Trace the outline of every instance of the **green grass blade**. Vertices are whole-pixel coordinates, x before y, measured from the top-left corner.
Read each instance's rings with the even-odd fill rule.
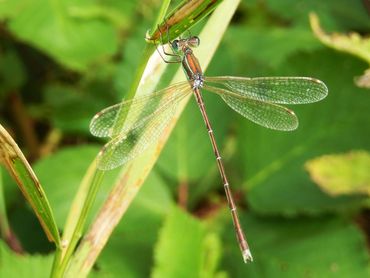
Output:
[[[0,161],[5,167],[9,173],[14,179],[25,197],[31,206],[39,220],[49,240],[55,242],[56,246],[60,246],[60,239],[58,231],[49,202],[41,185],[31,167],[21,151],[15,142],[6,130],[0,125]]]

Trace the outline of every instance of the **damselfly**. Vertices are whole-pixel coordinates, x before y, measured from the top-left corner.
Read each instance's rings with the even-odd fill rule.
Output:
[[[251,121],[268,128],[287,131],[296,129],[299,121],[293,111],[279,104],[302,104],[316,102],[326,97],[328,90],[326,86],[322,81],[308,77],[269,77],[251,78],[226,76],[218,77],[204,77],[197,58],[193,54],[192,48],[199,45],[199,38],[194,35],[184,39],[175,40],[169,44],[174,52],[168,55],[175,56],[175,62],[181,62],[188,80],[177,83],[164,89],[146,96],[136,98],[107,108],[95,115],[90,124],[91,133],[96,136],[112,138],[103,148],[99,155],[98,168],[108,170],[119,166],[134,158],[141,153],[152,143],[157,140],[171,119],[179,102],[193,92],[198,104],[208,132],[224,187],[238,242],[245,262],[252,261],[252,256],[245,236],[241,227],[236,208],[210,122],[207,115],[201,93],[201,88],[217,94],[233,109]],[[125,124],[118,132],[114,132],[117,118],[120,113],[126,113]]]

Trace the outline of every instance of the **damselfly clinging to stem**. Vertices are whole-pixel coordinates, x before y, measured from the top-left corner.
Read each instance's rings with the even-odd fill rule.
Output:
[[[300,104],[316,102],[326,97],[328,90],[322,81],[308,77],[266,77],[254,78],[223,76],[219,77],[205,77],[197,59],[194,55],[192,48],[197,47],[201,41],[195,36],[175,40],[169,43],[173,53],[164,53],[175,58],[171,62],[181,63],[188,80],[177,83],[155,93],[123,102],[107,108],[95,115],[90,124],[91,133],[96,136],[112,138],[103,148],[99,155],[98,162],[98,168],[105,170],[112,169],[121,165],[132,159],[141,153],[152,143],[158,139],[175,112],[177,104],[183,99],[193,93],[201,112],[210,138],[232,217],[237,239],[245,262],[252,261],[252,256],[238,217],[236,207],[209,119],[207,115],[201,92],[202,88],[218,95],[233,109],[251,121],[268,128],[287,131],[296,129],[299,121],[293,111],[279,104]],[[123,127],[114,132],[119,113],[125,113],[126,116]]]

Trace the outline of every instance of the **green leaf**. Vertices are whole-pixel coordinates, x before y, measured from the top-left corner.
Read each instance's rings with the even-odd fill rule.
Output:
[[[204,277],[206,276],[201,276],[203,269],[204,252],[206,251],[205,246],[205,231],[201,223],[177,208],[174,207],[168,216],[160,233],[158,245],[156,246],[155,261],[155,266],[153,270],[153,277]]]
[[[266,0],[270,19],[274,20],[283,25],[307,25],[308,23],[307,16],[309,12],[315,11],[324,17],[327,22],[334,28],[350,29],[363,28],[369,28],[370,24],[368,19],[368,15],[361,1],[355,1],[348,5],[348,0],[338,0],[334,2],[329,1],[313,0],[308,1],[302,0]]]
[[[115,30],[111,24],[98,18],[82,19],[75,18],[70,13],[71,4],[70,1],[56,1],[37,0],[33,1],[26,1],[20,8],[18,5],[18,11],[17,15],[9,20],[9,28],[17,37],[46,53],[63,65],[71,69],[79,71],[86,71],[91,64],[112,55],[117,50],[118,38],[115,33]],[[11,9],[11,5],[7,7]]]
[[[326,155],[307,161],[305,167],[310,174],[312,180],[319,185],[322,190],[332,196],[349,195],[363,194],[370,195],[370,174],[368,170],[370,169],[370,156],[368,152],[364,151],[353,151],[346,154],[330,155]]]
[[[118,28],[128,28],[130,24],[130,16],[132,17],[135,13],[136,2],[132,1],[116,1],[106,0],[108,1],[101,2],[81,1],[78,3],[71,2],[75,5],[71,5],[69,9],[70,15],[76,18],[81,19],[93,19],[102,18],[110,21]]]
[[[66,219],[68,212],[81,180],[89,165],[101,148],[97,146],[87,145],[81,146],[65,148],[57,152],[38,161],[34,166],[35,171],[38,175],[40,180],[45,186],[45,190],[55,213],[55,218],[58,224],[58,227],[62,228]],[[111,185],[116,177],[117,173],[113,171],[106,178],[102,186],[105,190],[101,190],[98,194],[97,200],[94,205],[94,212],[98,209],[99,205],[106,196],[106,191]]]
[[[253,264],[246,265],[235,260],[240,252],[235,242],[234,234],[227,232],[225,244],[232,247],[225,250],[223,267],[229,270],[230,277],[303,277],[307,276],[314,277],[368,277],[370,273],[370,258],[366,246],[366,241],[364,236],[355,225],[348,221],[335,217],[325,217],[317,218],[301,217],[296,219],[270,218],[241,214],[242,225],[247,228],[246,232],[254,259]],[[227,231],[232,231],[232,226]]]
[[[0,163],[5,166],[6,169],[16,182],[24,196],[31,206],[46,234],[49,240],[54,241],[57,246],[60,246],[60,241],[59,232],[56,225],[53,213],[46,195],[37,177],[22,152],[7,131],[0,125]]]
[[[91,119],[91,115],[93,115],[102,108],[102,103],[109,104],[105,101],[102,101],[102,92],[98,93],[87,93],[71,86],[53,85],[47,87],[43,93],[47,108],[51,112],[48,118],[54,127],[68,133],[77,133],[84,134],[88,133],[88,127]],[[81,109],[81,103],[83,103],[83,109]]]
[[[202,271],[200,275],[200,277],[204,278],[219,277],[217,278],[225,277],[226,273],[222,272],[216,272],[219,266],[220,259],[221,257],[222,247],[222,243],[218,235],[211,233],[210,233],[205,236],[204,243],[203,262]]]
[[[218,75],[222,74],[218,68],[230,75],[251,76],[311,76],[323,80],[329,88],[329,96],[323,101],[314,104],[290,107],[296,112],[300,122],[299,129],[291,133],[276,132],[262,128],[239,116],[238,141],[238,151],[234,156],[236,167],[244,178],[244,188],[249,191],[247,197],[252,208],[260,213],[273,214],[320,213],[330,211],[349,210],[367,205],[364,196],[343,196],[332,198],[321,191],[312,183],[304,169],[304,163],[309,159],[327,153],[343,152],[352,149],[368,149],[370,146],[364,126],[370,125],[366,106],[366,91],[354,87],[352,77],[366,65],[351,57],[320,47],[307,37],[307,41],[312,41],[306,46],[295,40],[296,31],[300,30],[308,36],[308,25],[305,29],[294,20],[291,27],[279,28],[279,33],[260,32],[260,38],[254,36],[255,42],[246,41],[243,35],[226,37],[225,43],[226,47],[221,47],[211,70]],[[276,1],[267,8],[274,9],[279,5],[286,5],[280,9],[285,10],[290,6],[300,12],[303,20],[307,20],[307,7],[311,5],[307,2],[298,1]],[[251,44],[249,56],[240,49],[248,49]],[[250,33],[250,26],[245,26],[246,34]],[[332,67],[341,69],[339,79],[338,72]],[[288,17],[292,14],[281,13],[281,15]],[[329,3],[321,1],[323,6]],[[265,43],[258,43],[261,38]],[[279,46],[283,39],[283,46]],[[277,61],[272,63],[266,60]],[[272,53],[275,48],[279,49]]]
[[[114,277],[149,277],[153,260],[154,244],[157,239],[159,230],[165,217],[173,205],[172,197],[162,180],[153,171],[148,178],[140,191],[130,206],[122,221],[118,225],[98,259],[99,270],[94,273],[99,277],[104,274],[109,274]]]
[[[8,18],[15,17],[17,14],[22,8],[26,2],[26,0],[4,0],[0,2],[0,17],[6,19],[4,18]]]
[[[245,66],[245,59],[251,58],[269,67],[277,68],[280,65],[290,56],[303,51],[307,52],[312,51],[320,47],[320,45],[314,37],[311,31],[306,28],[298,27],[294,27],[288,30],[285,28],[270,27],[266,28],[257,27],[246,28],[242,25],[235,26],[231,26],[227,32],[225,38],[225,46],[228,52],[232,54],[235,57],[239,57],[236,65],[243,64],[240,66]],[[235,43],[235,38],[244,38],[239,42]],[[223,75],[227,73],[219,73],[219,75]],[[241,43],[246,41],[249,43]],[[261,47],[261,45],[265,46],[267,47]]]
[[[53,260],[53,256],[31,255],[22,255],[13,253],[4,243],[4,242],[0,240],[0,277],[33,277],[44,278],[50,277],[50,273],[51,267]]]
[[[349,149],[368,149],[370,145],[364,127],[370,125],[370,119],[367,114],[367,98],[363,90],[356,88],[352,82],[352,75],[360,65],[356,59],[327,50],[314,52],[310,54],[301,54],[293,56],[278,69],[279,75],[292,76],[312,76],[323,80],[329,88],[329,94],[326,99],[318,103],[291,107],[296,113],[300,122],[300,126],[296,131],[289,133],[284,133],[267,130],[243,120],[240,130],[242,138],[246,138],[241,143],[239,148],[242,154],[246,178],[245,188],[250,190],[248,199],[253,209],[263,213],[275,214],[318,213],[330,211],[350,210],[365,206],[366,197],[361,196],[343,196],[332,198],[321,191],[311,182],[308,175],[304,170],[304,163],[311,158],[327,153],[342,152]],[[338,79],[337,72],[330,70],[334,65],[342,68],[340,80]]]

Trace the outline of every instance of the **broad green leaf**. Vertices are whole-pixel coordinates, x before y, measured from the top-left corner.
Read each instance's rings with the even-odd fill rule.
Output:
[[[203,260],[202,271],[199,277],[206,278],[210,277],[220,278],[227,277],[225,272],[217,272],[222,254],[222,243],[218,235],[218,234],[209,233],[205,236],[204,243],[204,248],[205,252],[203,252]]]
[[[264,64],[266,66],[275,68],[282,64],[289,56],[303,51],[310,52],[320,47],[320,45],[314,37],[311,31],[306,28],[298,27],[294,27],[287,30],[286,28],[266,27],[261,30],[261,27],[254,27],[246,28],[242,25],[235,26],[231,26],[227,32],[225,38],[224,47],[226,48],[227,54],[235,57],[239,57],[236,66],[240,63],[245,67],[245,59],[252,59]],[[229,75],[229,72],[218,72],[217,75]],[[221,55],[216,55],[216,58],[222,59]],[[236,38],[240,38],[240,42],[235,41]],[[249,43],[241,43],[246,41]],[[258,73],[254,73],[254,76]]]
[[[153,260],[154,244],[157,240],[158,234],[163,221],[173,205],[172,197],[168,191],[163,181],[153,172],[152,172],[128,210],[124,218],[120,223],[110,238],[106,246],[99,257],[97,264],[100,268],[93,272],[98,278],[102,275],[109,275],[113,277],[149,277]]]
[[[21,40],[37,48],[55,59],[61,64],[71,69],[78,71],[87,71],[90,66],[102,59],[105,59],[117,51],[118,38],[113,27],[109,22],[101,20],[97,18],[82,19],[74,17],[70,10],[73,5],[70,1],[62,1],[54,2],[43,0],[36,0],[34,1],[26,1],[19,7],[17,15],[9,20],[9,27],[11,32]],[[11,4],[8,8],[12,8]]]
[[[267,17],[271,21],[273,17],[275,22],[273,23],[288,26],[293,25],[308,25],[308,21],[307,17],[308,13],[314,11],[324,16],[325,21],[329,23],[334,28],[352,29],[361,28],[369,28],[370,24],[368,18],[368,14],[361,1],[353,1],[350,6],[347,0],[338,0],[334,2],[330,1],[312,0],[308,1],[302,0],[266,0],[267,13],[268,11]]]
[[[204,228],[200,222],[178,209],[174,207],[169,214],[159,235],[159,241],[156,247],[155,256],[155,264],[152,277],[210,277],[215,273],[211,273],[215,270],[214,262],[208,261],[211,265],[207,265],[207,251],[209,252],[213,250],[207,250],[205,240],[206,236]],[[204,264],[210,268],[206,269]]]
[[[240,251],[234,242],[235,238],[230,228],[225,231],[224,245],[230,248],[224,248],[225,252],[222,267],[229,270],[230,277],[351,277],[370,277],[370,259],[367,249],[365,236],[356,225],[347,220],[336,217],[319,217],[315,218],[303,217],[292,219],[259,217],[251,215],[241,214],[242,224],[245,229],[254,259],[253,263],[246,265],[235,260]]]
[[[99,151],[101,147],[90,145],[84,145],[86,146],[81,146],[65,148],[38,161],[34,166],[35,172],[37,173],[40,180],[45,186],[45,190],[55,213],[55,217],[58,227],[62,228],[66,219],[69,210],[72,202],[82,178],[89,165]],[[97,209],[106,196],[106,191],[113,183],[117,173],[112,171],[106,178],[101,188],[106,189],[99,192],[97,198],[94,211]]]
[[[308,175],[304,170],[304,163],[311,158],[327,153],[341,152],[350,149],[368,149],[370,146],[365,126],[370,126],[370,119],[367,112],[367,98],[365,93],[352,84],[352,75],[360,65],[357,61],[348,56],[344,56],[327,50],[314,52],[310,54],[300,54],[292,57],[278,69],[279,75],[288,76],[312,76],[323,80],[329,88],[329,94],[326,99],[318,103],[290,107],[295,111],[301,124],[296,131],[290,133],[274,132],[249,123],[243,119],[240,131],[241,136],[246,139],[240,142],[240,149],[243,156],[244,172],[246,179],[245,188],[251,190],[248,194],[248,199],[253,209],[265,213],[274,214],[317,213],[330,211],[349,210],[360,207],[365,205],[366,198],[362,196],[342,196],[331,198],[318,189],[310,180]],[[342,68],[340,80],[338,79],[337,72],[330,70],[334,65]]]
[[[234,156],[235,166],[245,178],[244,188],[249,191],[247,197],[252,207],[262,213],[277,214],[293,214],[301,212],[310,213],[357,208],[363,206],[366,198],[359,196],[346,196],[331,198],[319,190],[309,179],[303,167],[306,160],[329,152],[342,152],[349,149],[366,149],[370,147],[366,130],[362,127],[370,125],[367,113],[365,91],[354,87],[352,78],[359,69],[367,66],[349,57],[328,50],[324,51],[316,44],[301,45],[295,40],[297,24],[295,20],[289,28],[279,28],[280,32],[287,32],[280,38],[276,36],[273,44],[246,41],[241,34],[237,37],[226,35],[224,44],[228,47],[221,46],[210,69],[213,75],[218,75],[221,68],[223,73],[239,76],[311,76],[321,79],[328,85],[329,95],[324,101],[314,104],[288,107],[295,111],[300,121],[299,129],[291,133],[274,132],[251,123],[239,116],[239,135],[237,151]],[[274,10],[278,5],[283,11],[290,7],[307,21],[309,3],[301,1],[276,1],[267,7]],[[258,41],[262,38],[263,42],[273,42],[275,34],[261,31]],[[271,61],[280,61],[273,66],[259,52],[264,52]],[[267,52],[278,47],[275,58]],[[247,49],[251,44],[250,54],[244,54],[241,49]],[[308,24],[305,29],[301,25],[300,30],[308,35]],[[332,68],[341,68],[339,80],[338,72]],[[241,55],[233,55],[239,48]],[[279,47],[282,39],[284,47]],[[323,6],[329,3],[320,1]],[[289,17],[293,14],[280,14]],[[246,27],[246,34],[250,28]]]
[[[45,193],[42,186],[22,152],[7,131],[0,125],[0,162],[6,169],[16,182],[25,197],[33,209],[34,212],[37,216],[49,240],[54,242],[58,247],[60,244],[60,239],[59,234],[52,211]]]
[[[103,100],[103,94],[107,94],[107,91],[95,92],[96,91],[90,92],[82,91],[70,86],[55,85],[51,86],[48,86],[43,93],[46,107],[50,112],[49,119],[53,126],[53,127],[61,130],[67,133],[71,133],[88,134],[88,127],[92,116],[102,108],[102,103],[109,105],[107,101]],[[106,95],[104,97],[108,99],[110,97]],[[81,104],[83,104],[83,109],[81,109]],[[99,88],[93,88],[96,90]]]
[[[68,10],[71,16],[75,18],[82,19],[93,19],[102,18],[110,21],[114,24],[116,28],[128,28],[130,24],[131,17],[135,14],[135,8],[138,4],[133,1],[113,1],[109,0],[104,2],[86,1],[80,1],[76,3],[70,2],[75,5],[70,5]],[[152,3],[146,3],[149,5]]]
[[[27,2],[29,0],[4,0],[0,2],[0,17],[3,19],[8,18],[15,17]]]
[[[353,151],[347,154],[325,155],[306,162],[305,167],[310,174],[312,180],[325,192],[332,196],[349,195],[363,194],[370,195],[370,156],[368,152],[364,151]]]
[[[22,255],[13,253],[4,243],[4,242],[0,240],[0,277],[10,277],[8,278],[17,277],[33,277],[44,278],[50,277],[50,273],[51,267],[53,260],[53,256],[49,255],[48,256],[42,255]]]

